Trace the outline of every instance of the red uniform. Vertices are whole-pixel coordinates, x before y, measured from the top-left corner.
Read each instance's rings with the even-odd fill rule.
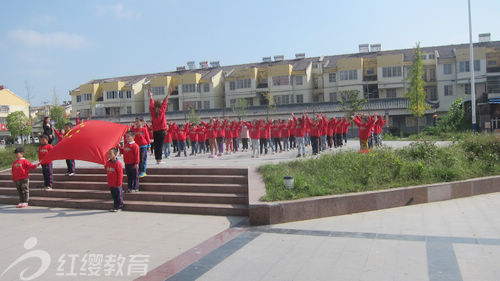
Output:
[[[281,123],[281,120],[279,120],[277,125],[274,125],[274,123],[271,127],[271,137],[274,138],[281,138],[282,136],[282,130],[285,126]]]
[[[30,161],[24,158],[22,158],[13,162],[12,167],[12,180],[15,181],[29,178],[29,170],[35,169],[37,166],[29,162]]]
[[[139,145],[134,142],[130,142],[132,143],[128,143],[122,148],[121,146],[119,149],[123,156],[124,163],[127,165],[135,164],[139,164],[140,157],[139,156],[140,152]]]
[[[270,139],[270,131],[272,124],[269,120],[265,125],[261,125],[259,129],[260,129],[260,138]]]
[[[176,127],[176,132],[177,140],[182,142],[185,141],[186,141],[188,133],[189,133],[189,123],[186,123],[186,124],[183,129],[181,129],[178,127]]]
[[[165,98],[162,103],[159,111],[160,111],[158,115],[156,115],[156,112],[153,98],[150,98],[150,111],[152,123],[153,131],[158,131],[163,130],[167,128],[166,117],[165,113],[167,108],[167,99]]]
[[[258,120],[258,121],[255,125],[252,123],[247,122],[243,122],[247,127],[249,131],[249,133],[250,139],[255,140],[261,139],[260,138],[260,127],[262,123],[262,120]]]
[[[344,121],[343,120],[339,120],[335,129],[334,133],[337,134],[342,134],[343,132]]]
[[[108,160],[105,165],[105,169],[107,174],[107,178],[108,186],[111,187],[120,187],[122,186],[123,178],[123,170],[121,162],[116,160],[114,161]]]
[[[196,130],[198,135],[198,142],[205,142],[207,139],[207,129],[203,126],[198,126]]]
[[[231,128],[232,128],[232,134],[233,138],[239,138],[240,136],[242,127],[242,123],[241,122],[237,122],[233,121]]]
[[[347,134],[348,133],[348,129],[350,125],[351,127],[351,122],[348,122],[346,117],[345,119],[344,117],[344,123],[342,131],[343,134]]]
[[[382,134],[383,130],[383,126],[385,125],[387,121],[385,119],[379,118],[375,123],[374,129],[374,133],[377,134]]]
[[[198,128],[196,127],[194,127],[190,129],[188,134],[189,136],[190,141],[193,142],[197,142],[199,141]]]
[[[356,116],[353,121],[359,128],[359,138],[362,139],[369,139],[371,130],[374,124],[373,118],[370,115],[368,122],[364,123],[361,122],[361,118],[358,116]]]
[[[224,120],[224,121],[221,125],[217,126],[216,131],[216,137],[221,138],[225,138],[225,131],[227,123],[227,120]]]
[[[283,124],[282,128],[281,129],[281,137],[284,138],[289,138],[291,134],[290,123],[288,124]]]
[[[299,125],[297,117],[294,116],[293,119],[294,117],[295,135],[297,137],[305,137],[305,136],[307,129],[306,119],[304,115],[302,117],[302,125]]]
[[[40,162],[50,150],[54,148],[53,147],[51,144],[45,144],[47,145],[40,146],[38,149],[38,155]],[[46,163],[46,165],[50,165],[52,162],[53,161]]]
[[[310,120],[309,116],[306,115],[308,127],[310,127],[310,131],[309,135],[312,137],[318,137],[321,135],[322,125],[323,120],[314,121]]]
[[[207,138],[210,139],[215,139],[217,136],[217,132],[218,122],[220,121],[216,120],[212,125],[210,125],[202,121],[201,122],[202,125],[205,126],[205,127],[207,131]]]
[[[139,146],[146,146],[150,144],[150,135],[148,129],[145,127],[138,128],[136,127],[132,127],[131,130],[135,132],[135,136],[134,139],[135,143]]]

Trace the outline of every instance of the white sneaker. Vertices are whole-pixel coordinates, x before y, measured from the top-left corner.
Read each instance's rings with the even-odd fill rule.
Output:
[[[74,176],[76,174],[74,173],[68,173],[68,176]]]
[[[48,186],[43,187],[46,189],[44,190],[52,190],[52,187]]]

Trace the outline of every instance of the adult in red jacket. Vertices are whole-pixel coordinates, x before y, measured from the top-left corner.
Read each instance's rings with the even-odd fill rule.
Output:
[[[347,136],[348,130],[351,125],[351,122],[345,117],[344,116],[343,125],[344,123],[342,130],[342,132],[344,143],[347,143]]]
[[[152,92],[149,89],[148,91],[150,99],[150,106],[149,106],[152,123],[154,143],[154,150],[155,158],[158,164],[160,164],[162,159],[162,154],[163,144],[165,136],[165,131],[167,127],[166,117],[167,101],[172,91],[172,88],[169,88],[168,94],[163,100],[163,102],[153,100]]]
[[[370,136],[370,133],[375,122],[372,116],[368,117],[363,114],[362,117],[361,117],[357,115],[356,116],[352,116],[353,122],[358,126],[359,130],[360,150],[364,151],[368,150],[368,140]]]
[[[224,141],[226,145],[226,149],[225,154],[231,154],[233,151],[233,132],[232,128],[234,124],[232,122],[231,124],[227,124],[224,131]]]
[[[268,148],[269,142],[268,142],[271,136],[270,135],[270,129],[272,125],[272,119],[270,120],[264,124],[261,124],[260,128],[260,154],[263,154],[264,151],[266,155],[268,152]]]
[[[295,137],[298,149],[298,152],[297,157],[305,157],[305,135],[307,130],[307,126],[305,114],[304,112],[301,119],[298,119],[292,112],[293,121],[294,119],[295,133]]]
[[[375,146],[381,146],[382,144],[382,142],[383,126],[386,124],[387,120],[386,121],[387,117],[385,116],[378,116],[374,126],[375,142]]]
[[[249,136],[251,140],[252,152],[252,158],[257,157],[258,159],[259,155],[259,148],[260,132],[260,128],[262,124],[262,120],[254,120],[250,123],[245,121],[242,123],[248,128],[249,132]]]
[[[332,148],[334,145],[334,135],[335,129],[337,125],[337,121],[335,117],[332,117],[328,122],[327,136],[327,140],[329,148]]]
[[[289,126],[290,134],[289,141],[290,147],[291,149],[295,149],[297,147],[296,140],[296,124],[293,119],[290,119],[289,122]]]

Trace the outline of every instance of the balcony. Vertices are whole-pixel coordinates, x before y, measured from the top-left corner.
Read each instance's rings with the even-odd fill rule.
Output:
[[[370,76],[365,76],[363,77],[363,81],[366,82],[377,81],[377,75],[368,75]]]
[[[268,83],[259,83],[256,88],[259,89],[268,88]]]

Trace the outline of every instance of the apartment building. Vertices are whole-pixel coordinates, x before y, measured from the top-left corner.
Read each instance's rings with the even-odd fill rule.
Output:
[[[172,113],[188,111],[192,108],[198,111],[224,109],[238,104],[241,99],[245,99],[248,106],[253,107],[258,111],[270,104],[285,108],[300,105],[305,109],[314,111],[321,107],[340,116],[339,103],[342,94],[350,90],[358,90],[368,101],[365,111],[391,114],[391,126],[403,128],[416,127],[416,121],[407,111],[408,102],[404,95],[408,88],[407,76],[413,60],[414,52],[412,48],[396,50],[382,50],[380,44],[360,44],[358,53],[307,58],[302,52],[292,59],[286,59],[281,55],[263,58],[261,62],[237,65],[220,66],[218,62],[200,62],[200,68],[195,67],[194,62],[188,62],[188,69],[184,66],[170,72],[95,80],[81,86],[71,92],[74,109],[73,117],[78,110],[84,116],[87,109],[97,116],[113,116],[143,114],[147,113],[149,104],[147,91],[151,90],[155,99],[162,99],[172,87],[173,92],[169,99],[168,111]],[[424,67],[424,79],[426,83],[427,101],[432,108],[424,119],[424,124],[432,124],[432,115],[446,113],[457,96],[470,102],[470,83],[469,44],[456,44],[421,48]],[[500,93],[500,41],[490,41],[489,34],[482,34],[478,43],[474,44],[474,66],[476,95],[481,111],[481,123],[489,122],[495,125],[491,120],[500,116],[493,99]]]
[[[10,135],[6,125],[6,121],[7,117],[10,113],[18,111],[22,111],[26,116],[29,116],[29,103],[24,99],[20,97],[2,85],[0,85],[0,138],[4,138]]]

